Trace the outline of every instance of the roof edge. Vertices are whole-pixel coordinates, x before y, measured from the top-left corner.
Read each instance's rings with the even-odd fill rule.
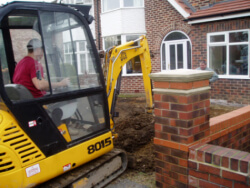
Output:
[[[204,17],[193,19],[186,19],[187,22],[188,20],[188,24],[196,24],[210,22],[224,20],[230,19],[234,19],[239,18],[246,17],[250,16],[250,12],[240,12],[242,13],[226,14],[228,15],[223,14],[225,15],[210,16]]]
[[[190,13],[185,10],[181,5],[180,7],[180,4],[175,1],[177,0],[166,0],[182,15],[186,20],[190,15]],[[191,7],[190,10],[192,11]],[[185,4],[186,6],[186,3]]]

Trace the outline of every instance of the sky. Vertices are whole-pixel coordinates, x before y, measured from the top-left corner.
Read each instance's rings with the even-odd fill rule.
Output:
[[[39,2],[52,2],[52,0],[0,0],[0,5],[6,4],[7,2],[18,1],[26,1]]]

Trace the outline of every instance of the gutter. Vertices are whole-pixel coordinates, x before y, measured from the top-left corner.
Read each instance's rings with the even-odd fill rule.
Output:
[[[204,16],[196,18],[185,19],[184,21],[187,21],[189,25],[190,24],[197,24],[201,23],[217,21],[229,19],[235,19],[243,17],[248,17],[250,16],[250,12],[249,9],[247,13],[247,11],[237,11],[228,13],[220,14],[219,14]]]

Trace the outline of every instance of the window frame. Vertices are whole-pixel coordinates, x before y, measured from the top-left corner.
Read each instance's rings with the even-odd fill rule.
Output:
[[[210,55],[209,48],[212,47],[221,46],[225,46],[226,48],[226,74],[223,75],[219,74],[218,73],[219,78],[234,79],[250,79],[250,72],[249,74],[250,67],[249,69],[250,61],[250,29],[243,29],[239,30],[235,30],[219,32],[207,33],[207,64],[209,68],[210,66],[210,58],[209,60]],[[230,75],[229,72],[229,54],[230,46],[235,46],[238,45],[248,45],[248,74],[246,75]],[[229,42],[229,37],[230,33],[244,32],[242,31],[247,31],[248,33],[248,41],[244,42]],[[225,41],[223,42],[210,42],[210,36],[216,36],[218,35],[224,35],[225,37]]]
[[[161,63],[161,72],[165,72],[171,69],[167,68],[167,57],[169,54],[167,50],[167,45],[171,43],[171,44],[184,43],[186,43],[182,46],[185,47],[185,50],[188,50],[188,42],[190,43],[190,47],[191,49],[190,53],[191,59],[191,70],[192,68],[192,44],[190,38],[187,34],[182,31],[178,30],[174,30],[166,34],[161,43],[160,53]],[[166,42],[166,38],[171,34],[176,32],[180,33],[187,37],[186,39],[171,40],[167,41]],[[187,64],[183,64],[183,67],[188,69],[188,53],[189,52],[185,51],[184,52],[183,61],[185,62],[182,62]],[[165,61],[166,59],[165,65],[165,69],[163,69],[163,53],[162,51],[164,45],[165,47]],[[184,50],[184,47],[183,49]]]
[[[108,36],[106,37],[121,36],[121,45],[127,43],[125,42],[129,42],[127,40],[127,36],[134,36],[138,35],[138,38],[142,35],[144,34],[130,34],[126,35],[122,34],[124,35],[116,35]],[[122,69],[121,72],[123,77],[124,76],[129,76],[127,77],[136,76],[142,76],[142,73],[133,73],[127,74],[126,67],[127,64],[125,64]],[[105,50],[109,49],[105,47],[105,37],[103,37],[103,49]]]
[[[140,0],[142,1],[142,6],[124,6],[124,0],[119,0],[119,5],[121,5],[117,8],[106,10],[104,12],[104,1],[106,0],[101,0],[101,12],[103,13],[110,12],[116,10],[122,9],[122,8],[126,9],[137,8],[143,8],[145,7],[145,3],[144,0]]]

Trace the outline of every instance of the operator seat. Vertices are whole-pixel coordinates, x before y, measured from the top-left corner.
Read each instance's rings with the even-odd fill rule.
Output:
[[[7,94],[10,99],[10,100],[15,101],[23,100],[32,99],[34,98],[30,91],[24,86],[20,84],[6,84],[5,86],[5,90]]]

